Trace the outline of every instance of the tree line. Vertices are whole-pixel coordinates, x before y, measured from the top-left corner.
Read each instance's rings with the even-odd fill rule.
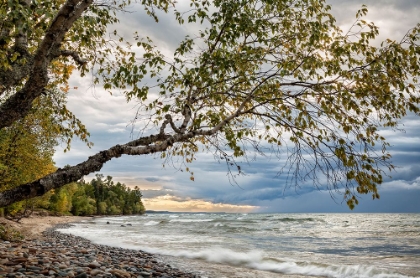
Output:
[[[1,213],[7,217],[16,218],[20,218],[30,214],[35,210],[47,210],[50,214],[83,216],[90,215],[121,215],[144,214],[145,208],[141,200],[142,194],[138,187],[131,188],[122,183],[113,181],[111,176],[104,177],[103,175],[97,173],[96,177],[89,182],[83,180],[71,183],[57,189],[50,191],[42,196],[28,200],[17,202],[0,210]]]

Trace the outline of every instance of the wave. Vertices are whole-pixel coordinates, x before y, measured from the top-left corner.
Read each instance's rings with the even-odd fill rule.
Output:
[[[142,246],[142,250],[152,253],[156,253],[162,255],[166,255],[186,258],[193,259],[199,259],[215,263],[222,263],[239,266],[244,265],[252,261],[261,261],[263,258],[263,252],[259,251],[252,251],[245,253],[232,251],[232,250],[221,248],[213,248],[196,251],[180,250],[170,250],[151,248],[143,248]]]
[[[266,262],[254,262],[247,265],[248,267],[260,270],[293,275],[303,275],[318,276],[336,278],[410,278],[407,276],[388,272],[369,266],[358,265],[338,266],[323,266],[310,263],[300,264],[293,262],[284,262],[280,263]]]
[[[151,220],[151,221],[146,222],[144,225],[145,226],[152,226],[157,225],[161,222]]]
[[[301,275],[318,276],[334,278],[410,278],[409,276],[388,272],[371,266],[357,265],[323,265],[310,262],[295,262],[268,258],[264,256],[264,252],[256,250],[245,252],[239,252],[223,248],[213,248],[196,251],[178,250],[167,250],[151,248],[142,248],[142,250],[152,253],[179,257],[191,259],[198,259],[213,263],[217,263],[252,269],[292,275]]]
[[[210,222],[214,220],[212,219],[172,219],[168,222],[183,222],[187,223],[194,222]]]
[[[248,219],[250,218],[243,217],[239,217],[237,218],[233,218],[225,219],[219,218],[211,220],[214,222],[229,223],[233,223],[250,224],[256,224],[260,223],[260,220]]]
[[[278,221],[285,222],[306,222],[309,221],[307,222],[317,221],[313,218],[295,218],[285,217],[287,218],[282,218],[278,219]]]

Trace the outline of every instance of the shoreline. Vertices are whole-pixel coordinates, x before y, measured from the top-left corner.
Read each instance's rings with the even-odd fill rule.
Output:
[[[71,227],[73,223],[79,223],[84,220],[103,216],[40,216],[36,215],[23,219],[20,224],[0,217],[0,225],[5,223],[26,235],[25,239],[20,242],[11,242],[0,240],[0,277],[20,277],[24,278],[47,277],[62,277],[85,278],[89,277],[118,278],[145,278],[149,277],[168,278],[176,277],[183,278],[190,278],[209,277],[218,277],[218,275],[204,274],[203,269],[192,267],[189,271],[183,270],[183,266],[176,267],[177,263],[144,251],[96,244],[84,238],[60,232],[56,229],[65,229]],[[313,277],[303,275],[276,273],[267,272],[263,277],[275,277],[294,278]],[[248,269],[250,273],[260,273],[254,269]],[[243,270],[239,269],[233,272],[235,276]],[[212,270],[217,272],[217,264]],[[257,276],[245,276],[249,277],[259,277]]]
[[[76,216],[48,216],[32,215],[27,218],[22,218],[19,222],[15,222],[11,220],[4,218],[0,218],[0,225],[4,225],[13,229],[19,232],[27,239],[36,239],[42,237],[42,233],[46,230],[55,226],[59,224],[81,222],[81,221],[89,218],[90,217]]]
[[[154,277],[167,278],[171,277],[190,278],[199,278],[197,274],[185,272],[171,266],[162,261],[158,257],[143,251],[118,248],[95,244],[84,238],[58,232],[57,229],[68,228],[74,223],[88,218],[84,217],[62,216],[57,217],[53,216],[35,216],[22,220],[22,224],[0,218],[0,223],[6,223],[26,235],[25,239],[19,242],[12,242],[0,240],[0,277],[73,277],[77,278],[98,277],[136,278],[145,277]]]

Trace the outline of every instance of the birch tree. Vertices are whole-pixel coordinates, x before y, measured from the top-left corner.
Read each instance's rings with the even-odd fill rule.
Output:
[[[135,44],[124,44],[124,37],[117,42],[108,39],[107,27],[117,22],[119,11],[131,3],[127,1],[98,2],[91,0],[54,1],[41,3],[22,0],[5,2],[1,4],[0,79],[1,85],[0,128],[6,129],[27,115],[41,95],[54,95],[52,88],[68,86],[70,67],[77,67],[83,77],[90,69],[94,77],[92,82],[110,92],[122,91],[129,101],[140,101],[142,107],[134,117],[138,125],[147,124],[140,120],[145,114],[156,131],[129,142],[116,142],[115,146],[94,155],[79,164],[58,170],[41,178],[0,193],[0,207],[20,200],[37,196],[99,170],[110,160],[125,155],[139,156],[154,153],[161,153],[162,158],[181,156],[185,163],[194,162],[196,152],[211,151],[232,170],[240,174],[243,170],[234,161],[252,151],[281,153],[287,157],[286,165],[281,165],[293,185],[310,179],[316,186],[344,190],[344,197],[350,209],[356,205],[359,194],[368,194],[379,199],[378,186],[393,168],[388,143],[379,131],[388,128],[396,128],[401,118],[410,113],[419,114],[419,91],[420,25],[414,26],[399,40],[388,39],[377,48],[372,42],[380,33],[374,24],[363,19],[368,9],[363,6],[357,13],[351,30],[341,30],[323,0],[250,0],[226,1],[190,0],[191,10],[179,11],[174,0],[144,0],[140,2],[151,17],[158,19],[156,10],[166,11],[166,16],[174,16],[179,24],[194,25],[197,32],[185,37],[170,57],[163,55],[153,41],[139,33],[134,36]],[[86,130],[74,128],[74,134],[87,141]]]

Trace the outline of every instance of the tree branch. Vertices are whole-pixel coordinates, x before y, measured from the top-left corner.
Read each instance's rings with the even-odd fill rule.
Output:
[[[26,116],[32,106],[32,102],[41,95],[49,80],[48,75],[48,67],[51,61],[55,58],[54,54],[58,51],[65,35],[73,24],[92,3],[94,0],[67,0],[58,13],[47,30],[44,38],[36,52],[29,74],[28,80],[23,88],[8,99],[0,107],[0,129],[11,125],[13,122]]]
[[[69,56],[72,57],[75,62],[80,66],[81,66],[85,65],[88,61],[80,57],[78,53],[76,51],[66,50],[60,50],[55,57],[65,56]]]
[[[33,61],[33,57],[28,54],[21,57],[25,59],[26,59],[26,63],[23,64],[19,62],[20,63],[15,63],[11,65],[11,69],[4,71],[0,71],[0,97],[5,92],[15,85],[19,83],[26,77],[29,75],[32,67]]]

